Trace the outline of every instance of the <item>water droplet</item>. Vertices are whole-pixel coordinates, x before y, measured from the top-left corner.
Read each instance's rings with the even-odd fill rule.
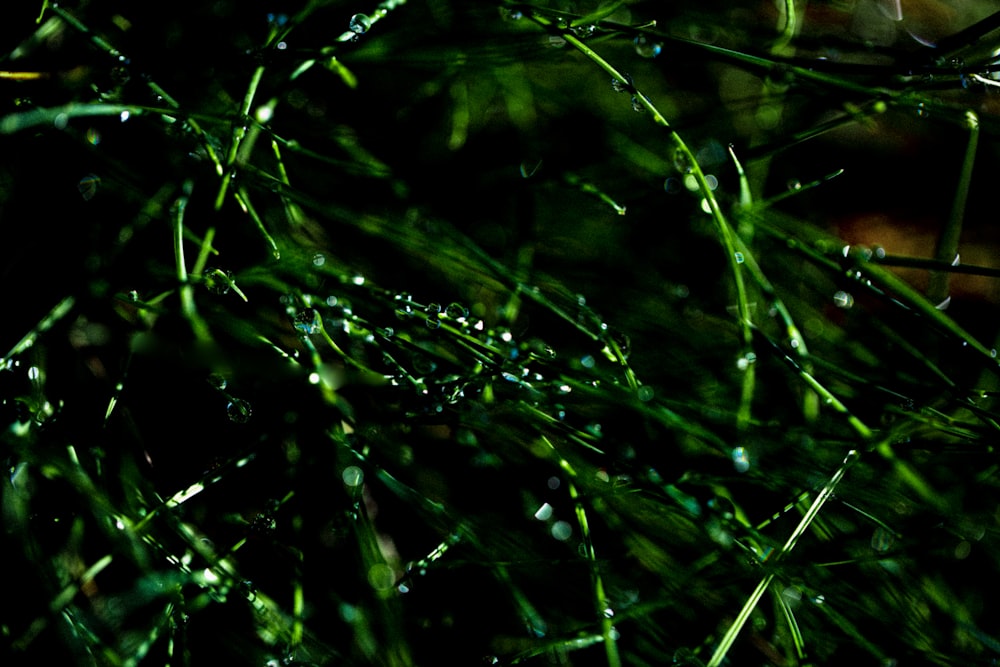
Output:
[[[737,361],[737,368],[742,371],[744,371],[748,369],[750,365],[754,364],[758,358],[754,352],[750,352],[740,357]]]
[[[451,319],[457,320],[466,318],[470,312],[461,303],[454,302],[449,304],[445,310],[445,315]]]
[[[661,44],[642,35],[635,37],[634,44],[636,53],[641,57],[648,58],[653,58],[659,55],[663,49]]]
[[[852,295],[844,291],[837,291],[833,297],[834,304],[839,308],[845,309],[849,309],[854,305],[854,300]]]
[[[227,405],[227,416],[233,423],[242,424],[248,422],[252,414],[252,408],[248,401],[241,399],[233,398]]]
[[[895,541],[895,537],[892,532],[879,525],[874,531],[871,538],[871,546],[873,550],[879,553],[883,553],[891,549]]]
[[[553,514],[553,507],[547,502],[542,504],[539,508],[534,514],[534,518],[540,521],[545,521],[551,518]]]
[[[566,541],[572,536],[572,526],[567,521],[555,521],[550,530],[552,537],[559,541]]]
[[[786,185],[788,190],[793,191],[801,190],[802,186],[801,181],[795,178],[788,180]]]
[[[364,477],[364,472],[359,466],[348,466],[342,473],[342,479],[345,484],[350,487],[356,487],[362,484]]]
[[[391,327],[385,327],[383,328],[376,328],[375,333],[380,336],[386,338],[390,338],[394,336],[394,329]]]
[[[737,264],[741,264],[745,262],[745,258],[742,252],[735,252],[734,254],[734,258]]]
[[[220,373],[212,373],[207,379],[208,383],[213,387],[218,390],[222,391],[226,389],[228,383],[226,378]]]
[[[588,354],[583,356],[580,360],[581,365],[586,368],[593,368],[595,364],[595,360],[593,356]]]
[[[317,253],[313,256],[312,261],[313,265],[318,267],[324,265],[326,260],[325,256],[321,253]]]
[[[434,302],[428,304],[424,307],[424,311],[429,315],[435,315],[441,312],[442,308],[438,303],[432,303]]]
[[[426,319],[425,322],[426,327],[431,330],[435,330],[439,329],[441,325],[441,321],[435,316],[431,316]]]
[[[739,446],[732,449],[732,454],[731,454],[734,466],[737,472],[743,473],[749,470],[750,466],[750,461],[748,452],[745,447]]]
[[[212,293],[218,295],[224,295],[229,292],[234,282],[232,272],[214,268],[207,268],[203,277],[205,287]]]
[[[571,31],[578,39],[586,39],[594,35],[597,30],[597,26],[592,24],[585,25],[572,26]]]
[[[412,307],[407,304],[396,309],[395,312],[397,318],[403,320],[409,318],[413,313]]]
[[[297,312],[293,318],[293,325],[296,330],[305,335],[310,335],[318,333],[322,326],[322,322],[320,314],[314,309],[309,308]]]
[[[628,83],[622,81],[617,78],[612,78],[611,83],[613,92],[620,93],[625,92],[629,90],[630,86]]]
[[[100,177],[93,174],[89,174],[81,179],[77,185],[77,189],[84,201],[90,201],[96,194],[101,181]]]
[[[683,189],[682,181],[675,177],[669,177],[665,179],[663,186],[665,191],[669,194],[676,194],[682,191]]]
[[[505,20],[516,21],[523,19],[523,13],[518,10],[513,10],[506,8],[501,8],[501,15]]]
[[[643,402],[647,402],[653,399],[654,395],[654,391],[652,387],[648,386],[643,386],[638,388],[637,395],[638,399]]]
[[[365,14],[359,13],[352,16],[349,23],[349,30],[357,35],[361,35],[367,32],[371,26],[371,19]]]
[[[693,172],[693,165],[690,157],[688,153],[682,149],[678,148],[674,151],[673,162],[674,166],[680,173],[687,174]]]
[[[634,94],[631,99],[631,106],[633,111],[640,112],[644,112],[645,108],[639,96]]]

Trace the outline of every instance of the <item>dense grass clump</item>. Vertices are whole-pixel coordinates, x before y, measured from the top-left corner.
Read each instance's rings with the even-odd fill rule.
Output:
[[[161,3],[133,7],[96,1],[10,9],[0,42],[0,220],[6,252],[0,374],[6,591],[0,610],[3,664],[158,665],[952,665],[994,665],[1000,655],[994,582],[1000,563],[997,433],[998,238],[989,210],[996,176],[998,15],[994,4],[596,2],[466,3],[441,0]]]

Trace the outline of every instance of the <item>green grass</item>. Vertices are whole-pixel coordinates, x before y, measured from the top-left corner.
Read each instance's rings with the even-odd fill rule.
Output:
[[[0,48],[0,216],[7,253],[0,365],[6,594],[0,608],[3,664],[158,665],[435,665],[992,665],[1000,656],[992,583],[998,573],[997,242],[988,211],[997,167],[994,15],[987,4],[860,22],[861,3],[753,4],[386,2],[365,7],[325,0],[269,6],[222,1],[129,8],[99,2],[20,9],[6,18]]]

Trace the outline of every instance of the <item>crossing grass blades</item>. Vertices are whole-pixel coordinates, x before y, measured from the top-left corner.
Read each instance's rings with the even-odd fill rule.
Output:
[[[995,580],[1000,562],[996,401],[997,271],[987,211],[996,174],[997,13],[930,2],[922,14],[873,14],[877,35],[857,33],[862,3],[734,3],[466,3],[435,1],[162,4],[139,9],[98,1],[15,9],[5,20],[0,78],[0,212],[7,251],[1,370],[5,592],[0,614],[4,664],[249,665],[989,665],[1000,657]]]

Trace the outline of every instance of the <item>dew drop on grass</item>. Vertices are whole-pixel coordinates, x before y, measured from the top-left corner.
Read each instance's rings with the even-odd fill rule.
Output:
[[[293,325],[296,330],[303,334],[308,335],[317,334],[320,330],[322,325],[322,321],[318,312],[314,309],[303,309],[296,313],[293,319]]]
[[[445,310],[445,315],[451,319],[457,320],[466,318],[470,312],[461,303],[454,302],[449,304]]]
[[[662,50],[662,46],[661,44],[642,35],[635,37],[634,44],[636,53],[641,57],[648,58],[654,58],[660,54]]]
[[[89,174],[85,176],[78,182],[77,189],[84,201],[90,201],[96,194],[101,181],[100,177],[93,174]]]
[[[854,305],[854,300],[852,295],[844,291],[837,291],[833,297],[834,304],[839,308],[845,309],[849,309]]]
[[[364,472],[359,466],[348,466],[342,473],[342,479],[345,485],[352,487],[358,487],[363,483],[364,477]]]
[[[313,265],[319,267],[324,265],[326,260],[325,256],[321,253],[317,253],[313,256],[312,261]]]
[[[225,390],[228,384],[226,378],[220,373],[213,373],[208,377],[208,381],[211,386],[220,391]]]
[[[673,163],[678,172],[685,174],[690,174],[693,170],[693,165],[689,155],[690,154],[679,148],[675,150],[673,158]]]
[[[541,505],[537,511],[533,515],[536,520],[542,521],[546,521],[552,517],[554,509],[550,504],[546,502]]]
[[[566,541],[572,536],[572,527],[570,523],[560,520],[553,523],[550,532],[553,538],[559,541]]]
[[[871,538],[871,546],[873,550],[879,553],[884,553],[892,548],[895,541],[895,537],[890,531],[880,525],[874,531]]]
[[[641,100],[638,95],[633,95],[631,99],[631,106],[633,110],[640,113],[645,111],[645,107],[643,105]]]
[[[218,295],[224,295],[229,292],[233,283],[233,275],[231,272],[209,267],[204,274],[204,283],[206,288],[212,293]]]
[[[357,35],[361,35],[367,32],[371,26],[371,19],[366,14],[358,13],[351,17],[349,24],[349,30]]]
[[[665,192],[669,194],[677,194],[683,190],[682,181],[675,177],[669,177],[665,179],[663,186]]]
[[[252,415],[252,408],[249,402],[242,399],[234,398],[227,405],[227,415],[230,421],[239,424],[247,423]]]
[[[441,325],[441,321],[435,316],[431,316],[426,319],[425,322],[426,327],[431,330],[435,330],[439,329]]]
[[[745,447],[739,446],[732,449],[732,458],[734,466],[737,472],[742,473],[747,472],[750,467],[750,461],[748,452]]]

